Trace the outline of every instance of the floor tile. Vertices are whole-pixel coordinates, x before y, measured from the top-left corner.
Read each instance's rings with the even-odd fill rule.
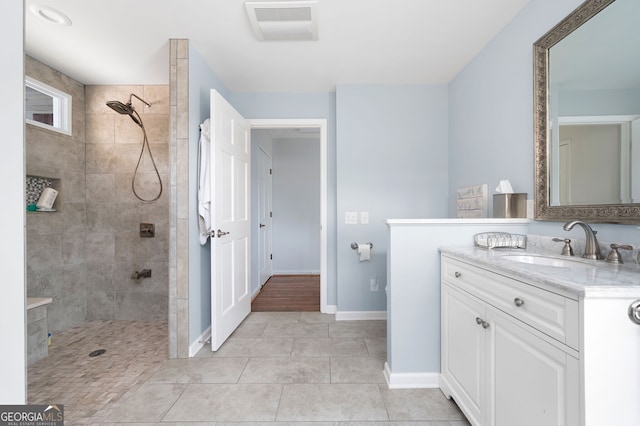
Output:
[[[296,357],[322,357],[363,356],[368,356],[367,348],[364,339],[347,337],[348,338],[295,338],[293,344],[291,356]]]
[[[275,421],[278,403],[282,390],[282,385],[264,384],[191,384],[164,417],[163,421],[189,422],[194,421],[251,421],[255,422],[270,421]]]
[[[386,385],[379,385],[390,420],[436,420],[441,421],[464,420],[465,418],[453,400],[448,400],[443,394],[440,389],[388,389]]]
[[[231,337],[262,337],[265,329],[268,323],[247,323],[243,322],[232,334]]]
[[[386,360],[387,354],[387,341],[386,337],[379,337],[377,338],[366,338],[364,339],[368,352],[369,356],[377,358],[385,358]]]
[[[329,337],[328,327],[328,323],[269,323],[265,329],[263,335],[265,337]]]
[[[167,323],[160,321],[91,321],[54,335],[48,358],[28,367],[28,403],[48,403],[54,400],[65,404],[65,425],[87,424],[142,426],[155,425],[162,419],[162,425],[261,426],[470,426],[453,402],[447,400],[438,389],[389,390],[382,380],[382,363],[386,358],[386,323],[382,321],[333,321],[334,316],[316,313],[266,312],[251,314],[216,353],[208,343],[192,359],[167,360]],[[89,352],[98,348],[108,349],[104,355],[93,358],[87,356]],[[270,333],[291,335],[265,337],[264,333],[270,327]],[[312,337],[308,335],[320,334],[324,337]]]
[[[435,421],[436,422],[428,421],[402,422],[388,421],[390,422],[336,422],[333,426],[450,426],[450,423],[446,421],[445,422]]]
[[[277,417],[277,421],[324,421],[375,420],[384,421],[389,420],[377,385],[307,384],[284,385]]]
[[[359,357],[336,357],[331,359],[331,383],[386,383],[383,372],[384,364],[384,360],[379,358]]]
[[[243,383],[330,383],[330,369],[329,358],[251,358],[238,382]]]
[[[258,423],[252,422],[217,422],[214,426],[334,426],[334,422],[306,422],[308,421],[300,422],[264,422],[262,421]],[[161,426],[165,426],[164,422]],[[191,426],[192,422],[188,425]]]
[[[143,384],[137,389],[125,395],[122,400],[111,409],[108,420],[114,422],[159,422],[189,385],[181,384]]]
[[[212,357],[286,357],[290,356],[293,343],[293,338],[279,338],[273,337],[271,338],[231,338],[226,341],[218,351],[212,353]]]
[[[294,323],[298,323],[300,316],[300,312],[252,312],[244,321],[244,323],[273,323],[277,322]]]
[[[337,321],[333,323],[329,323],[329,337],[354,337],[375,338],[386,337],[386,321]]]
[[[177,359],[169,360],[163,364],[157,372],[149,379],[147,383],[236,383],[240,377],[247,363],[248,358],[191,358],[189,359]]]
[[[300,312],[299,322],[304,323],[322,323],[335,322],[335,315],[331,314],[325,314],[318,312]]]

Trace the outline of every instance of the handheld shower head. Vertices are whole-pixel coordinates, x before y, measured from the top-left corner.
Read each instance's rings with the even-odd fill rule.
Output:
[[[129,98],[129,102],[125,104],[119,101],[109,101],[105,104],[112,109],[120,114],[129,115],[134,122],[142,128],[144,128],[141,119],[132,104],[132,98],[134,97],[144,103],[147,107],[151,107],[151,103],[148,102],[136,95],[131,93]]]
[[[127,115],[132,114],[134,110],[134,107],[130,104],[132,103],[124,104],[119,101],[109,101],[105,103],[109,107],[120,114]]]

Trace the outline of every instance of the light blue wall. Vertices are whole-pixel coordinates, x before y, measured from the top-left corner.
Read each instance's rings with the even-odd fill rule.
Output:
[[[451,194],[457,187],[480,183],[488,183],[491,193],[500,179],[510,179],[516,192],[527,192],[529,199],[533,198],[533,81],[532,44],[580,4],[583,0],[531,0],[527,6],[456,76],[449,86],[449,117],[450,135],[449,158],[449,189]],[[634,243],[640,242],[640,230],[635,226],[598,224],[593,227],[600,230],[599,239],[603,241],[616,241]],[[561,223],[531,222],[529,230],[532,234],[562,236],[569,234],[561,229]],[[449,203],[449,214],[453,215],[455,211],[454,199]],[[575,235],[569,238],[585,238],[575,231]]]
[[[273,164],[272,195],[274,216],[272,221],[273,229],[272,251],[273,255],[273,274],[320,274],[320,191],[320,139],[293,139],[273,139]]]
[[[190,220],[189,225],[189,343],[195,342],[211,324],[211,290],[210,286],[211,276],[210,241],[203,247],[199,242],[197,190],[198,192],[198,169],[199,125],[210,116],[210,90],[215,89],[225,97],[229,99],[229,92],[205,62],[197,50],[190,44],[189,55],[189,213]]]
[[[462,186],[487,183],[491,194],[501,179],[510,179],[515,192],[526,192],[531,200],[533,185],[533,43],[580,4],[583,0],[531,0],[526,7],[458,74],[449,85],[449,110],[450,142],[449,152],[450,180],[450,194]],[[453,218],[455,213],[455,200],[451,199],[448,210]]]
[[[337,298],[336,283],[336,266],[337,262],[335,250],[336,244],[336,138],[335,115],[335,93],[257,93],[231,93],[230,98],[231,103],[245,118],[268,119],[287,119],[310,118],[327,120],[327,162],[328,166],[327,177],[327,213],[327,224],[328,228],[327,243],[328,247],[327,266],[327,304],[335,306]]]
[[[338,282],[338,311],[384,311],[386,307],[385,288],[386,284],[387,228],[385,221],[390,218],[446,217],[448,192],[447,149],[448,132],[447,123],[447,85],[346,85],[336,87],[337,152],[337,230]],[[356,251],[349,246],[353,242],[372,242],[374,246],[372,260],[360,263]],[[345,212],[369,212],[369,224],[345,225],[344,220]],[[379,292],[370,292],[371,278],[378,278]]]

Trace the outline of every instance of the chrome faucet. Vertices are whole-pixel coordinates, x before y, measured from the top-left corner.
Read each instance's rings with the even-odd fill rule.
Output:
[[[580,225],[585,232],[586,236],[585,248],[584,253],[582,257],[587,259],[598,260],[604,259],[601,253],[599,244],[597,240],[596,235],[597,231],[595,231],[586,223],[582,221],[578,220],[574,220],[566,223],[563,227],[564,231],[569,231],[576,225]]]

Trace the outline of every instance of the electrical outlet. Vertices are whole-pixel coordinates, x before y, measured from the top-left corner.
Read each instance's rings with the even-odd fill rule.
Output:
[[[376,278],[371,278],[370,283],[370,291],[373,292],[378,292],[379,290],[379,286],[378,279]]]

